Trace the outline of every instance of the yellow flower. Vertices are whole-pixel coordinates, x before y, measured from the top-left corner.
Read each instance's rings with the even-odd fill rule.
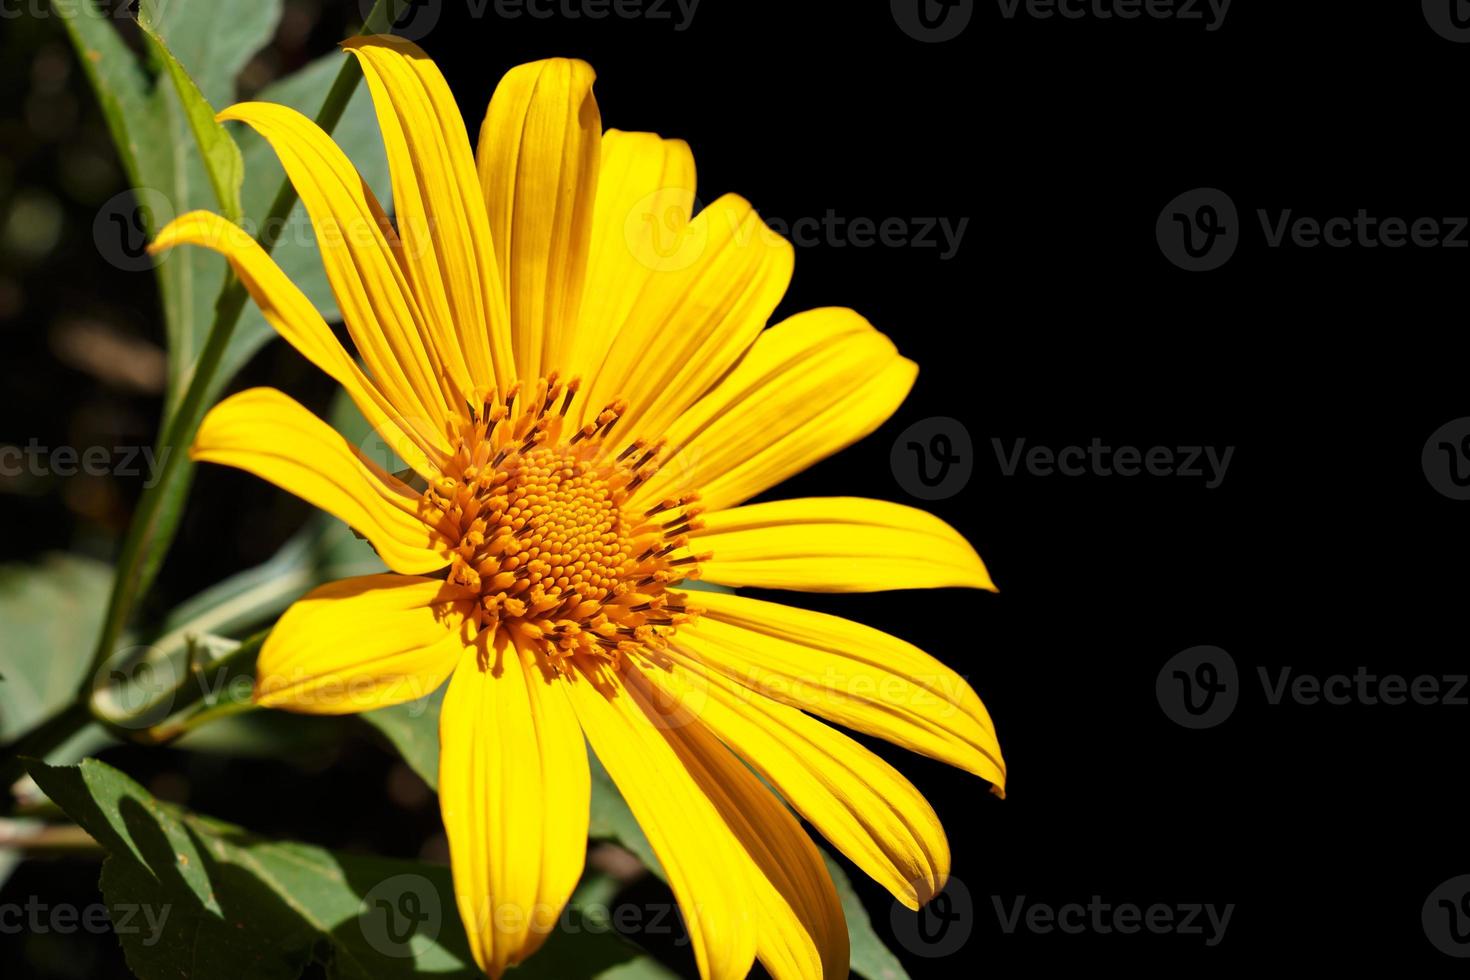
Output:
[[[944,887],[950,850],[935,812],[903,775],[821,718],[958,766],[1002,789],[1005,769],[988,712],[959,675],[904,641],[839,618],[731,594],[679,591],[681,581],[815,591],[994,586],[976,552],[947,524],[915,508],[852,497],[741,503],[876,429],[906,397],[917,368],[854,311],[814,309],[765,328],[790,279],[794,254],[738,196],[725,196],[693,215],[694,163],[684,142],[602,128],[588,65],[560,58],[515,67],[495,89],[474,154],[445,79],[415,45],[383,36],[347,44],[365,71],[387,148],[397,223],[391,222],[341,150],[313,123],[285,106],[246,102],[220,114],[249,125],[273,146],[311,217],[327,274],[364,371],[300,291],[246,234],[212,213],[190,212],[163,229],[155,248],[196,243],[224,254],[276,330],[341,385],[418,478],[400,481],[283,393],[263,387],[229,397],[204,419],[192,457],[245,469],[341,518],[369,540],[392,571],[320,587],[283,615],[261,652],[256,699],[263,705],[326,715],[402,703],[450,682],[442,705],[439,789],[459,908],[480,967],[495,977],[542,944],[582,872],[588,827],[590,743],[649,837],[685,917],[704,977],[744,978],[757,956],[776,978],[846,977],[849,950],[843,912],[819,853],[783,801],[911,909]]]

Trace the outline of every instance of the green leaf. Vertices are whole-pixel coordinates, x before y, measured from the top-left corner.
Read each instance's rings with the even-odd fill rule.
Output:
[[[448,868],[420,863],[342,854],[303,844],[271,840],[161,802],[121,772],[94,760],[84,760],[80,767],[54,767],[32,762],[28,769],[43,791],[102,845],[109,855],[102,868],[101,887],[130,969],[144,980],[219,980],[238,977],[293,980],[312,964],[333,978],[468,977],[476,975],[456,910]]]
[[[103,13],[94,0],[51,0],[66,27],[98,97],[131,184],[145,234],[151,239],[166,221],[189,210],[216,206],[205,167],[198,151],[186,106],[180,100],[177,88],[155,76],[168,70],[162,61],[146,64],[123,42],[113,18]],[[236,76],[251,56],[272,38],[280,12],[280,0],[143,0],[140,15],[150,26],[154,38],[172,54],[206,106],[218,107],[234,101]],[[168,254],[155,266],[165,315],[169,357],[169,382],[165,416],[171,414],[183,392],[211,324],[215,299],[225,278],[225,261],[204,249],[188,248]],[[261,319],[238,331],[235,340],[253,351],[270,335]]]
[[[139,21],[143,36],[154,57],[164,65],[171,79],[204,162],[205,169],[221,213],[232,222],[239,223],[242,218],[241,191],[244,174],[244,163],[239,148],[223,125],[215,119],[216,110],[209,103],[182,65],[157,33],[150,20],[151,6],[144,6]]]
[[[71,702],[80,684],[104,613],[111,573],[109,565],[75,555],[50,554],[37,565],[15,563],[0,566],[0,643],[0,744],[8,743]]]
[[[33,760],[27,765],[38,786],[107,851],[100,884],[131,971],[144,980],[225,980],[229,978],[295,978],[313,964],[329,978],[478,977],[457,912],[448,867],[339,853],[299,843],[263,838],[226,823],[159,801],[120,771],[90,758],[77,767],[51,767]],[[560,931],[515,975],[523,980],[673,980],[674,975],[622,939],[609,925],[597,929],[605,891],[593,878],[571,901],[566,920],[580,924],[576,932]]]
[[[243,226],[257,234],[285,174],[264,141],[240,127],[234,140],[213,120],[214,112],[236,101],[236,77],[252,55],[272,39],[282,0],[143,0],[139,17],[153,37],[154,64],[144,63],[124,42],[115,25],[115,0],[78,0],[50,0],[66,28],[95,92],[133,190],[144,232],[150,240],[168,219],[196,208],[217,209],[219,185],[213,187],[197,147],[203,141],[211,160],[229,156],[232,141],[241,155],[244,179],[237,192]],[[167,329],[169,376],[166,417],[178,406],[214,318],[214,305],[226,272],[225,260],[203,248],[189,247],[169,251],[156,266]],[[298,203],[273,254],[283,271],[298,285],[328,321],[341,318],[321,265],[315,237]],[[357,91],[332,135],[388,206],[385,154],[367,91]],[[321,107],[345,55],[336,52],[265,88],[255,98],[292,106],[312,117]],[[242,315],[209,390],[209,402],[274,333],[252,304]],[[169,75],[172,83],[160,84],[159,74]]]

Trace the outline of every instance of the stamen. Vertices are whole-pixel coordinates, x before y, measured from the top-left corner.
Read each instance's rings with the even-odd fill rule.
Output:
[[[699,556],[671,557],[689,546],[688,534],[701,528],[696,492],[669,497],[640,512],[623,510],[635,491],[657,472],[667,439],[635,438],[614,458],[608,436],[628,409],[618,398],[574,432],[565,433],[567,415],[582,384],[579,377],[563,383],[555,374],[509,385],[502,400],[496,389],[477,389],[465,401],[466,414],[444,475],[423,491],[422,513],[454,541],[448,580],[476,591],[477,597],[467,619],[473,630],[508,630],[544,655],[554,671],[565,672],[572,657],[593,656],[618,666],[625,655],[661,649],[675,629],[690,617],[685,596],[666,591],[676,583],[698,575]],[[648,520],[665,513],[661,523]]]

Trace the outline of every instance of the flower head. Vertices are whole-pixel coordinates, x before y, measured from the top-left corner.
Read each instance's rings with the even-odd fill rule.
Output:
[[[317,230],[323,263],[360,363],[343,348],[305,296],[249,237],[217,215],[194,211],[163,229],[154,248],[196,243],[223,253],[274,328],[343,388],[412,472],[394,476],[280,391],[253,388],[226,399],[201,424],[192,457],[245,469],[339,517],[370,541],[392,572],[345,580],[316,589],[281,617],[260,655],[256,699],[268,707],[337,714],[406,702],[449,682],[441,712],[440,794],[460,912],[480,966],[495,977],[540,947],[582,872],[588,826],[590,743],[645,830],[682,908],[704,977],[743,978],[757,956],[776,978],[847,975],[844,916],[820,854],[783,801],[910,908],[944,887],[949,849],[935,812],[900,773],[827,722],[879,737],[1003,784],[1004,766],[990,717],[963,678],[911,644],[843,619],[722,592],[688,590],[696,576],[723,586],[825,591],[993,586],[976,552],[948,525],[913,507],[849,497],[742,503],[877,428],[907,395],[917,369],[856,312],[829,307],[766,326],[791,277],[792,251],[740,197],[726,196],[694,213],[694,162],[684,142],[602,128],[588,65],[560,58],[513,68],[493,94],[475,154],[444,78],[412,43],[380,36],[349,42],[371,89],[390,164],[395,215],[392,221],[338,147],[310,121],[285,106],[246,102],[220,115],[250,125],[273,146]]]

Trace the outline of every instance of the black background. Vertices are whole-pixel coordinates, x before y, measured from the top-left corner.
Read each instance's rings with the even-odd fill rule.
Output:
[[[766,496],[859,494],[924,505],[962,530],[984,557],[1002,591],[798,597],[801,604],[846,615],[910,639],[965,674],[994,714],[1010,769],[1009,799],[996,801],[975,778],[885,749],[935,804],[951,836],[955,876],[971,897],[951,906],[969,941],[945,959],[892,943],[916,979],[960,970],[1123,967],[1149,976],[1273,963],[1311,968],[1393,965],[1419,976],[1458,968],[1425,940],[1420,907],[1439,882],[1470,871],[1462,810],[1466,706],[1268,704],[1256,672],[1464,674],[1467,504],[1437,494],[1420,466],[1423,443],[1440,424],[1469,414],[1462,288],[1470,250],[1449,248],[1269,248],[1256,212],[1445,219],[1470,214],[1464,153],[1470,48],[1438,37],[1417,4],[1235,2],[1216,32],[1200,21],[1004,18],[996,1],[977,2],[968,28],[945,43],[920,43],[900,29],[887,4],[701,2],[686,31],[669,19],[502,19],[449,0],[422,43],[448,76],[474,133],[498,75],[520,61],[565,54],[593,62],[604,125],[683,137],[694,147],[703,201],[734,190],[772,218],[968,218],[960,249],[858,246],[840,239],[798,247],[795,280],[777,316],[829,303],[862,311],[922,367],[914,394],[880,432]],[[369,800],[386,763],[364,745],[317,773],[283,775],[278,762],[233,763],[234,788],[191,803],[258,828],[341,846],[340,828],[311,814],[359,778]],[[1220,487],[1185,477],[1003,476],[991,440],[1059,448],[1097,438],[1112,446],[1235,447]],[[1234,905],[1222,943],[1198,935],[1005,933],[995,908],[1034,901]],[[223,573],[265,557],[284,534],[242,535],[221,505],[300,516],[260,485],[205,473],[162,587],[182,589],[208,555]],[[1218,728],[1186,731],[1160,710],[1154,680],[1171,655],[1201,643],[1224,647],[1241,670],[1240,706]],[[1162,257],[1154,222],[1171,198],[1194,187],[1220,187],[1238,207],[1240,247],[1223,269],[1187,274]],[[974,441],[974,477],[959,495],[927,504],[907,496],[889,466],[892,443],[909,424],[938,415],[957,418]],[[239,788],[289,787],[299,811],[239,803]],[[294,375],[304,394],[327,391],[276,349],[250,371]],[[386,828],[356,829],[354,844],[412,854]],[[891,936],[887,894],[858,882],[881,934]],[[66,544],[33,527],[17,538],[22,553]],[[433,823],[433,806],[391,826],[417,832]],[[353,10],[312,35],[324,51]],[[117,764],[148,770],[158,755],[120,753]],[[50,877],[93,873],[61,864]]]

